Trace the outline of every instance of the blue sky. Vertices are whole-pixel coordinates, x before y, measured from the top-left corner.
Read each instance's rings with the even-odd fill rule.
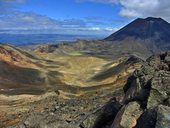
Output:
[[[15,32],[24,31],[24,32],[28,31],[34,33],[47,33],[70,34],[79,34],[88,35],[86,34],[94,35],[92,34],[106,35],[110,34],[114,32],[123,26],[130,22],[136,18],[141,17],[146,17],[150,16],[155,17],[161,17],[169,21],[170,21],[169,12],[170,14],[170,1],[164,0],[0,0],[0,32]]]

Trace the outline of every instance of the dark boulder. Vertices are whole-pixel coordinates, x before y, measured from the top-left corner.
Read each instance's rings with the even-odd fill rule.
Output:
[[[125,86],[124,87],[124,92],[125,94],[123,100],[119,103],[123,105],[122,106],[118,111],[113,113],[117,113],[117,115],[112,117],[112,125],[109,125],[109,127],[114,128],[169,128],[170,124],[170,69],[170,54],[168,53],[164,53],[164,54],[152,56],[153,57],[148,58],[141,68],[140,70],[136,70],[133,74],[133,75],[129,77]],[[109,114],[104,113],[102,113],[106,115],[103,115],[104,119],[108,119],[107,118]],[[101,119],[98,123],[99,126],[105,121]],[[100,128],[101,127],[96,127],[96,128]]]

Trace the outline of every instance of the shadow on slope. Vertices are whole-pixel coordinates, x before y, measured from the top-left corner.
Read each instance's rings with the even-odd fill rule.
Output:
[[[115,75],[119,76],[119,74],[120,74],[127,71],[130,66],[134,66],[134,65],[142,62],[144,61],[134,56],[131,56],[130,58],[125,61],[124,61],[116,66],[110,68],[105,70],[106,71],[103,71],[96,75],[92,78],[93,80],[100,81],[105,79],[114,75],[117,76]]]
[[[41,72],[36,69],[26,68],[18,67],[14,65],[11,65],[5,62],[1,61],[0,62],[0,86],[1,88],[0,93],[6,92],[10,93],[14,93],[16,92],[25,94],[27,90],[29,94],[30,93],[37,93],[42,92],[44,87],[44,83],[45,79],[42,77],[41,76]]]

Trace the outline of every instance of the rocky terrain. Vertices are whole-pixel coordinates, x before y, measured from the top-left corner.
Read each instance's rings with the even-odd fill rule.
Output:
[[[17,47],[5,44],[0,44],[0,128],[88,128],[169,128],[170,124],[169,115],[170,111],[169,109],[170,105],[169,100],[170,54],[169,52],[160,55],[156,54],[164,51],[169,50],[169,23],[159,18],[148,18],[146,19],[138,19],[107,38],[102,40],[79,40],[75,42],[55,44],[38,45],[34,46]]]
[[[170,124],[170,100],[169,102],[170,95],[169,88],[170,88],[169,84],[170,78],[170,53],[164,53],[166,54],[156,55],[151,57],[147,59],[146,63],[144,64],[140,70],[136,70],[133,75],[129,77],[127,82],[124,87],[124,97],[120,100],[111,100],[115,103],[113,105],[107,104],[107,107],[96,112],[92,114],[88,117],[82,122],[81,127],[86,128],[169,128]]]
[[[59,93],[52,93],[52,92],[42,96],[32,97],[30,95],[30,101],[26,103],[19,100],[15,103],[13,107],[7,107],[9,104],[4,96],[3,100],[6,101],[6,110],[8,109],[9,114],[5,114],[5,108],[1,116],[1,127],[8,126],[11,128],[45,128],[43,127],[53,128],[116,128],[168,128],[170,124],[170,120],[169,119],[170,115],[169,88],[169,79],[170,75],[169,71],[170,59],[170,53],[163,53],[165,54],[151,56],[151,57],[147,59],[145,63],[143,63],[141,68],[134,71],[134,72],[128,79],[122,90],[121,88],[120,88],[111,92],[106,90],[94,93],[87,94],[82,97],[73,97],[68,99],[64,99]],[[13,118],[13,122],[9,121]]]
[[[128,56],[123,56],[115,60],[105,57],[102,58],[81,53],[68,51],[59,52],[55,47],[52,51],[50,46],[43,45],[28,52],[28,51],[5,44],[1,44],[0,47],[0,106],[0,127],[17,127],[16,123],[21,127],[44,127],[45,124],[49,127],[79,127],[80,123],[92,112],[100,108],[115,95],[121,97],[122,93],[122,86],[125,84],[128,77],[134,70],[141,67],[143,60],[134,55]]]

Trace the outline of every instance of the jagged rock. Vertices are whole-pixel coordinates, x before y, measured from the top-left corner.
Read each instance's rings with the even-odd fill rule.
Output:
[[[170,107],[165,106],[161,105],[159,105],[158,108],[157,115],[157,119],[156,128],[169,128],[170,126]]]
[[[111,128],[132,128],[136,126],[138,118],[139,118],[142,113],[142,110],[140,108],[140,104],[136,102],[131,102],[128,104],[123,106],[117,115],[113,123]]]
[[[138,120],[137,123],[136,128],[155,128],[157,118],[157,114],[156,107],[155,109],[151,109],[145,110]]]
[[[134,80],[133,79],[131,86],[126,93],[124,98],[124,102],[128,102],[129,100],[133,100],[134,96],[135,97],[137,98],[140,94],[138,93],[140,93],[142,88],[141,87],[139,79],[138,78]]]
[[[170,73],[166,71],[159,71],[156,75],[156,76],[152,78],[151,84],[151,88],[150,95],[148,98],[147,108],[154,107],[162,103],[163,105],[164,103],[168,98],[169,100],[170,90],[170,85],[169,87],[170,79]]]
[[[169,52],[164,54],[158,55],[148,58],[141,68],[140,70],[136,70],[133,74],[133,75],[129,77],[127,82],[123,89],[125,94],[121,104],[123,104],[123,106],[118,112],[118,113],[114,119],[111,128],[156,128],[169,128],[170,124],[170,84],[169,86],[170,80],[170,56]]]
[[[145,65],[143,65],[142,69],[138,71],[135,71],[133,76],[131,76],[131,77],[125,86],[124,89],[125,92],[124,103],[127,103],[131,101],[140,101],[145,108],[147,103],[147,108],[151,108],[156,106],[162,103],[166,102],[166,104],[169,104],[169,100],[168,102],[170,91],[169,93],[170,87],[168,83],[170,82],[170,74],[167,61],[163,60],[165,59],[167,54],[164,54],[160,56],[153,56],[148,59]],[[164,57],[161,56],[165,55],[164,56]]]
[[[166,62],[170,63],[170,52],[167,52],[167,54],[166,52],[164,56],[166,57],[164,58],[165,62]]]
[[[151,67],[147,65],[144,65],[141,70],[136,70],[133,75],[134,76],[132,76],[128,79],[127,83],[124,87],[125,97],[124,95],[123,103],[129,103],[131,101],[137,101],[141,102],[142,106],[145,106],[147,98],[148,98],[150,91],[150,79],[152,78],[155,71],[154,68]],[[150,71],[150,75],[149,73]]]
[[[101,110],[99,110],[89,115],[80,125],[82,128],[93,128],[93,127],[95,123],[95,121],[101,113]]]
[[[111,125],[112,121],[115,117],[118,111],[121,107],[121,104],[117,101],[115,100],[117,99],[112,99],[111,101],[107,103],[104,107],[91,114],[82,122],[80,126],[83,128],[101,128],[106,127]]]
[[[93,128],[101,128],[109,126],[112,124],[112,120],[116,117],[117,114],[119,109],[120,109],[122,105],[117,101],[115,100],[117,99],[115,99],[111,100],[108,104],[105,105],[101,112],[101,113],[96,120],[94,125]]]
[[[125,104],[129,104],[135,101],[139,102],[144,110],[143,114],[140,117],[136,126],[138,128],[144,127],[145,128],[154,128],[157,120],[157,106],[161,104],[169,105],[170,85],[169,87],[170,80],[169,63],[168,59],[170,55],[166,52],[165,54],[153,56],[147,59],[146,63],[142,66],[141,70],[138,70],[134,72],[133,76],[130,77],[127,83],[124,88],[125,96],[123,102]],[[128,126],[125,127],[133,127],[131,126],[127,122],[121,123]],[[119,118],[123,118],[122,114]],[[113,124],[113,128],[117,126]],[[124,111],[127,111],[124,107]],[[117,115],[116,117],[115,121],[116,119],[117,121]],[[119,113],[121,112],[123,108],[122,108],[120,112]]]

